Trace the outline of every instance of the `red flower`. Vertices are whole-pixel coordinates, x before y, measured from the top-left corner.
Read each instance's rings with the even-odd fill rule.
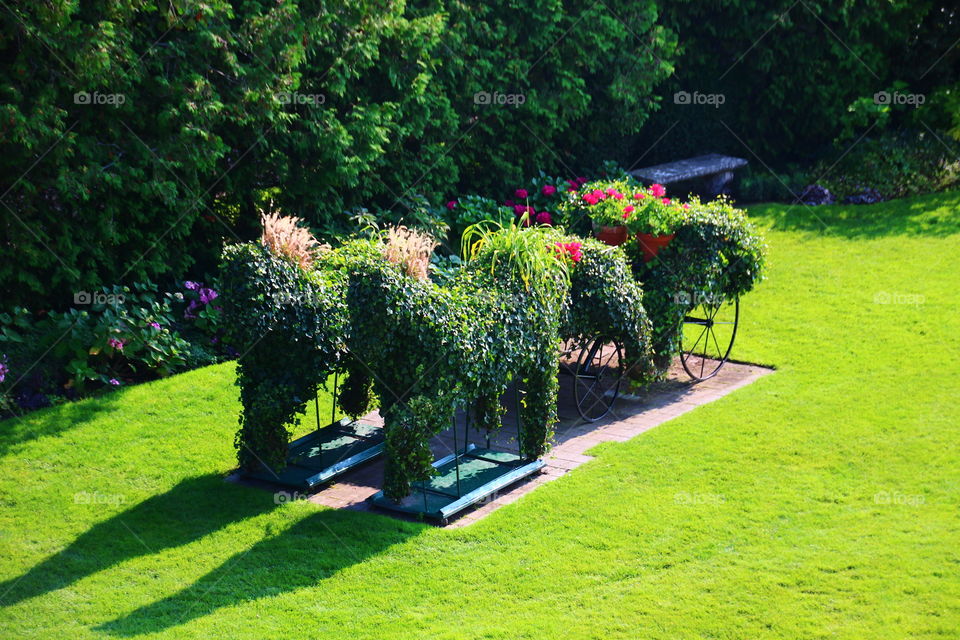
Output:
[[[520,199],[525,199],[528,197],[528,193],[526,189],[517,189],[515,192],[515,197],[519,198]]]
[[[628,215],[634,211],[635,209],[633,205],[627,205],[624,209],[624,213]]]
[[[647,196],[643,193],[638,193],[634,195],[634,199],[640,200],[638,199],[643,199]]]
[[[457,201],[455,200],[451,200],[446,203],[446,208],[451,211],[455,209],[457,205]]]
[[[662,198],[662,203],[666,205],[669,205],[671,201],[670,198]]]
[[[656,183],[650,186],[650,190],[652,194],[656,197],[663,197],[666,193],[666,189],[661,185]]]
[[[552,218],[549,212],[545,211],[538,213],[536,217],[536,222],[539,224],[548,225],[552,225]]]
[[[515,215],[522,215],[526,210],[526,206],[518,204],[513,206]]]
[[[543,195],[549,196],[555,194],[557,190],[553,185],[543,185],[542,190]]]

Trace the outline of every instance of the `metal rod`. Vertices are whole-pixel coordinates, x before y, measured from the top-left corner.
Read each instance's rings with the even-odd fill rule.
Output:
[[[336,406],[339,400],[338,393],[338,371],[335,371],[334,378],[334,387],[333,398],[331,406],[331,424],[337,421],[335,419],[336,413]],[[319,419],[319,413],[318,415],[318,421]]]
[[[517,435],[519,457],[523,459],[522,423],[521,417],[520,384],[520,380],[518,376],[515,380],[515,395],[516,413]]]
[[[457,495],[458,498],[462,497],[460,483],[460,454],[458,450],[457,435],[456,410],[454,410],[452,418],[452,429],[454,442],[455,464]]]
[[[318,383],[315,389],[315,408],[317,431],[317,437],[319,444],[319,452],[320,464],[323,465],[323,443],[320,431],[321,427],[320,423],[319,406],[319,391],[320,385]]]
[[[466,403],[464,411],[465,411],[464,424],[464,454],[466,454],[469,444],[470,411],[470,404]]]

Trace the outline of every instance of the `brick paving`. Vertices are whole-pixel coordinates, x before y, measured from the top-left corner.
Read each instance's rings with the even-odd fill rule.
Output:
[[[576,413],[570,381],[561,376],[559,417],[552,448],[544,458],[546,465],[540,472],[489,497],[482,503],[464,511],[446,526],[453,528],[465,526],[512,502],[541,485],[562,476],[592,459],[586,452],[602,442],[623,442],[664,422],[726,395],[773,371],[767,368],[739,363],[727,363],[717,376],[704,382],[692,383],[678,367],[674,367],[665,381],[651,385],[638,397],[620,397],[608,416],[594,423],[584,422]],[[313,502],[335,508],[380,511],[370,505],[366,500],[378,491],[383,478],[383,462],[381,457],[344,474],[308,498]],[[491,439],[491,449],[517,451],[514,413],[510,408],[515,404],[509,391],[504,404],[508,409],[502,430]],[[432,440],[431,447],[438,458],[455,451],[453,432],[449,429]],[[457,432],[457,449],[463,449],[465,426],[461,415]],[[470,430],[470,441],[486,447],[485,434]],[[365,417],[363,421],[382,424],[380,416],[374,413]]]

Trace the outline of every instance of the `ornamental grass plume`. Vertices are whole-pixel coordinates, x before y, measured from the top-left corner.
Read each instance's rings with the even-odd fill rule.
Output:
[[[402,266],[407,274],[418,279],[426,279],[428,275],[428,270],[430,258],[434,250],[439,244],[432,237],[425,233],[399,226],[388,229],[386,235],[386,242],[383,249],[383,256],[389,261]]]
[[[288,258],[303,269],[308,269],[319,253],[329,250],[329,245],[321,244],[307,228],[300,226],[301,218],[290,216],[282,216],[277,212],[262,212],[261,217],[263,232],[261,238],[262,243],[275,255]]]

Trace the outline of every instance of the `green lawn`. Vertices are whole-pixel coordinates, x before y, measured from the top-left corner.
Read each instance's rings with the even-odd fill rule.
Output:
[[[371,514],[328,510],[303,502],[275,505],[271,494],[222,482],[233,461],[232,442],[238,408],[230,365],[217,366],[0,424],[0,637],[337,638],[956,638],[960,628],[960,312],[960,194],[954,193],[867,207],[754,207],[750,213],[769,230],[770,278],[746,299],[737,358],[776,365],[779,372],[624,444],[602,445],[592,462],[465,529],[448,531]]]

